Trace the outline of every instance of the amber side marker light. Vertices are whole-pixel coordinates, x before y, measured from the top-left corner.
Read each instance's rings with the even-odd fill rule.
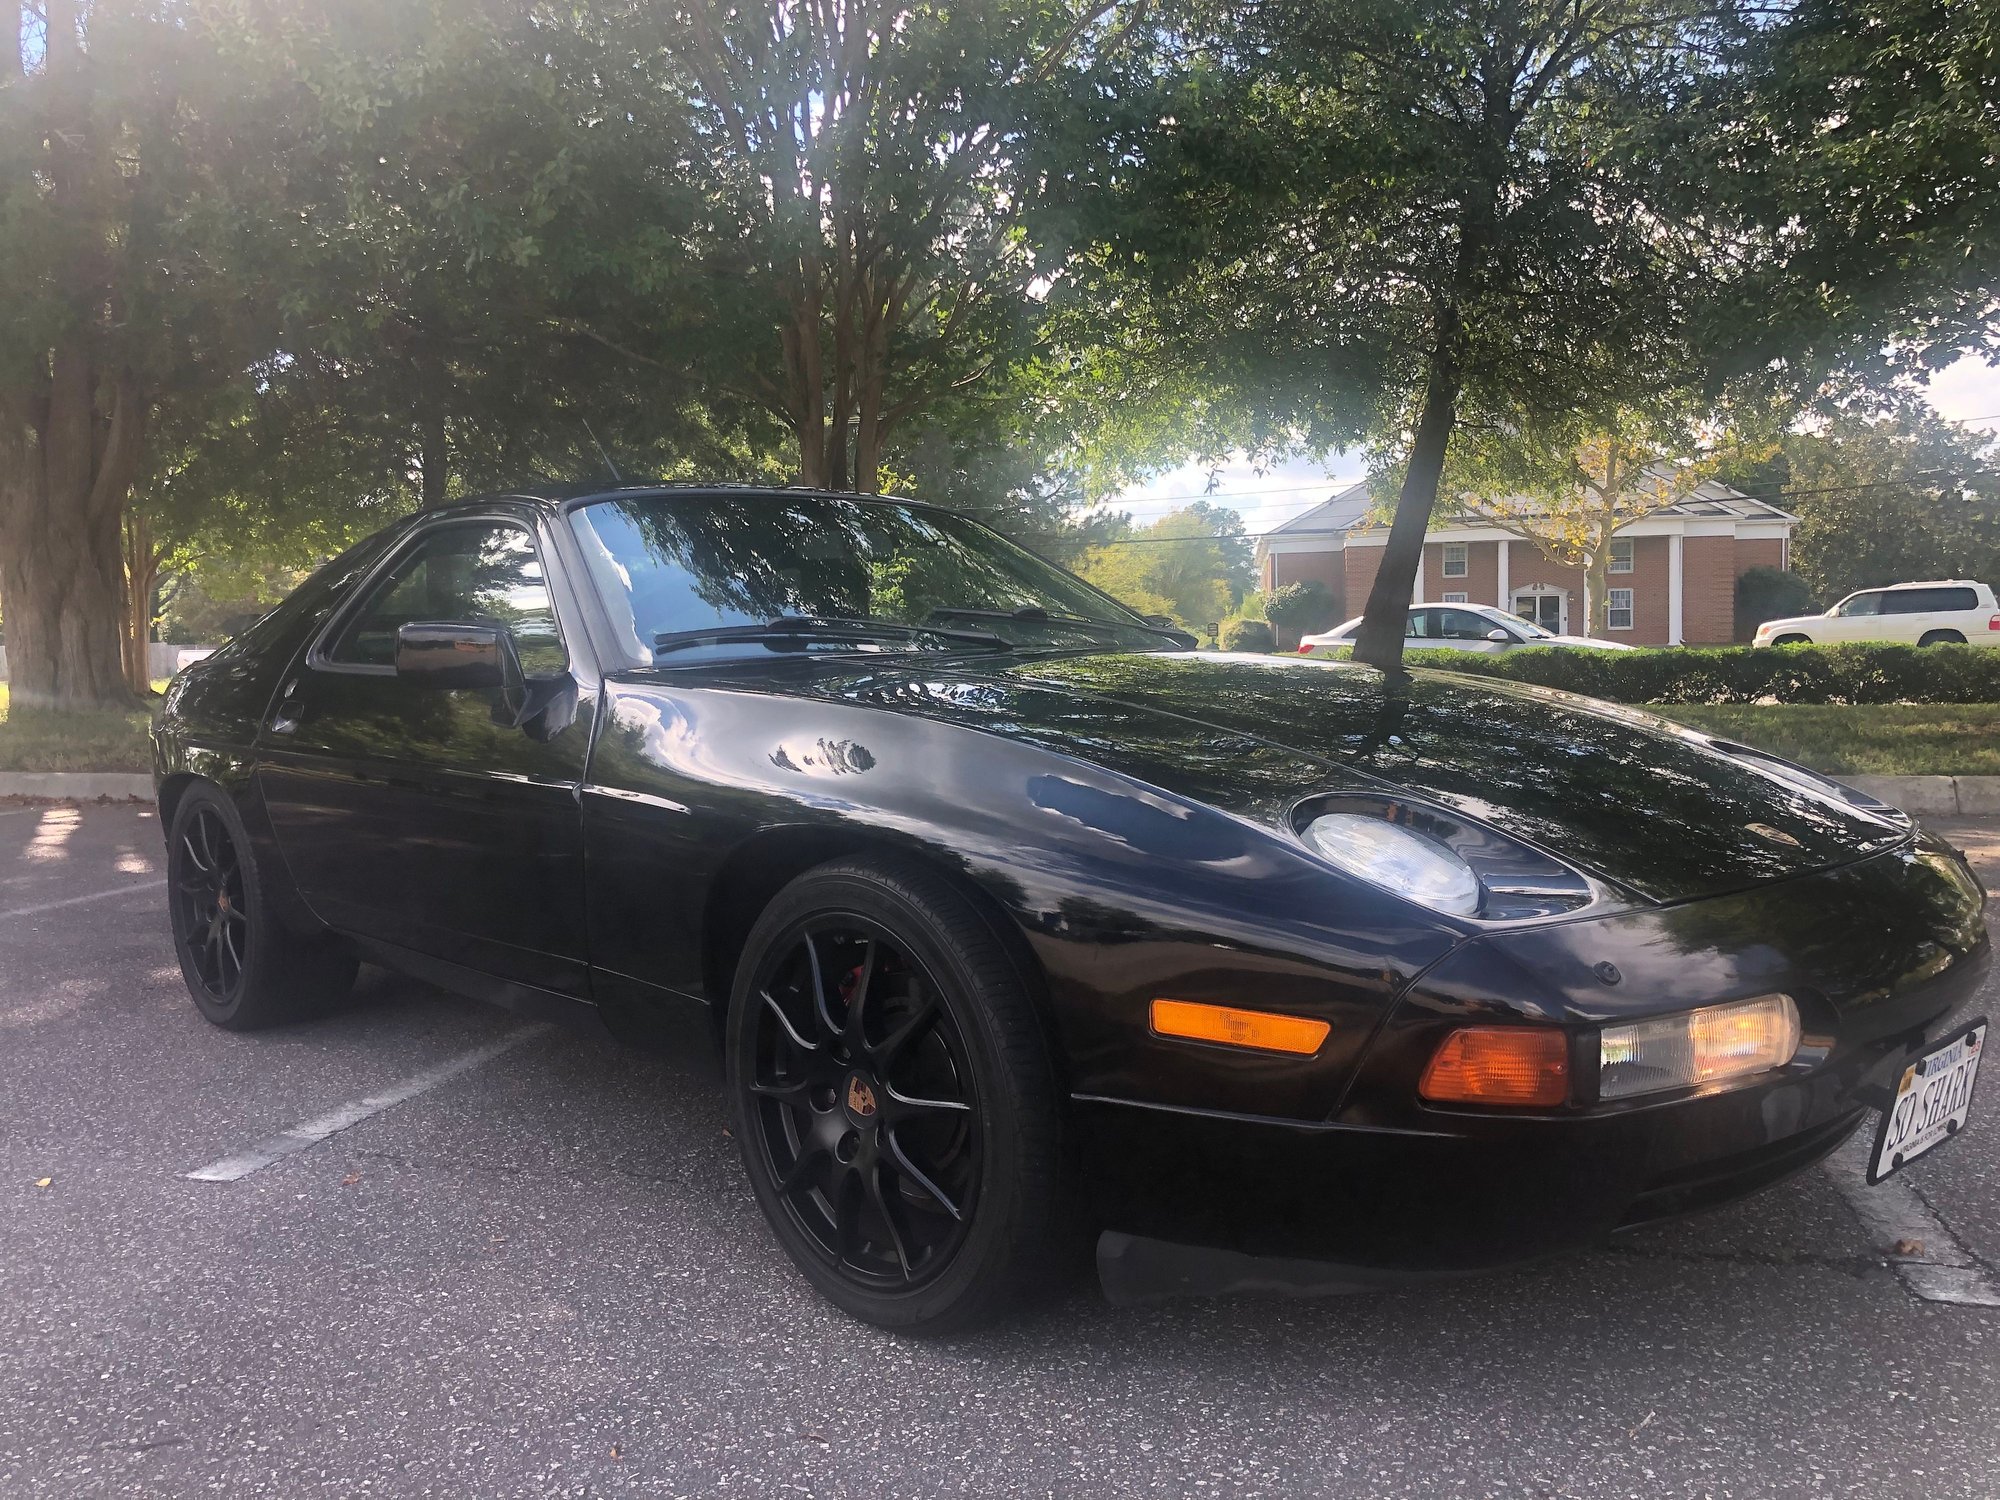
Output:
[[[1563,1031],[1539,1026],[1465,1027],[1450,1034],[1434,1054],[1419,1083],[1420,1096],[1430,1102],[1515,1106],[1558,1106],[1569,1097],[1568,1037]]]
[[[1298,1055],[1314,1054],[1330,1032],[1330,1024],[1323,1020],[1168,999],[1154,999],[1151,1003],[1151,1026],[1160,1035]]]

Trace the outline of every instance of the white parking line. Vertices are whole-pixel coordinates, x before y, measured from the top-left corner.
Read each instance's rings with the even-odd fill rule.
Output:
[[[1828,1169],[1837,1187],[1875,1242],[1873,1249],[1891,1262],[1910,1291],[1927,1301],[1976,1306],[2000,1306],[2000,1282],[1987,1272],[1900,1174],[1872,1187],[1865,1180],[1875,1132],[1860,1130],[1828,1159]],[[1897,1246],[1910,1245],[1909,1253],[1898,1253]]]
[[[516,1029],[495,1042],[459,1055],[378,1093],[342,1105],[325,1114],[293,1126],[247,1150],[216,1161],[185,1174],[189,1180],[224,1182],[236,1181],[280,1159],[310,1147],[359,1122],[418,1095],[458,1075],[494,1059],[519,1044],[553,1029],[545,1022]]]
[[[164,878],[160,878],[32,906],[0,911],[0,922],[13,918],[30,916],[139,891],[147,891],[162,887],[167,883]]]

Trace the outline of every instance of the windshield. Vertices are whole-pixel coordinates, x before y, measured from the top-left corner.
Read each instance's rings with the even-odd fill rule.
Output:
[[[1527,618],[1498,608],[1481,606],[1479,612],[1507,626],[1521,631],[1533,638],[1549,637],[1551,633]]]
[[[1175,649],[1184,643],[1074,577],[965,517],[893,500],[754,493],[627,496],[590,503],[572,512],[570,522],[613,623],[636,659],[681,662],[798,650],[871,651],[963,650],[975,633],[996,644],[1058,648]],[[756,628],[780,620],[792,622],[783,632],[761,632]],[[816,636],[797,622],[824,622],[830,627]]]

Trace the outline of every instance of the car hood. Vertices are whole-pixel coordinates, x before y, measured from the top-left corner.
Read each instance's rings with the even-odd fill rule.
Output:
[[[1492,825],[1652,901],[1688,900],[1841,864],[1910,837],[1906,825],[1804,788],[1653,715],[1541,688],[1437,671],[1413,671],[1406,710],[1393,707],[1380,672],[1337,662],[1211,653],[1144,653],[962,663],[958,673],[926,672],[903,693],[862,695],[1046,746],[1240,815],[1283,824],[1300,797],[1337,789],[1400,788]]]
[[[1804,628],[1823,621],[1828,617],[1822,613],[1806,616],[1788,617],[1764,621],[1757,628],[1759,633],[1783,629]]]

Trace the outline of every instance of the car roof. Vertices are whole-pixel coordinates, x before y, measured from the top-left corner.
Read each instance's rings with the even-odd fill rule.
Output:
[[[1945,579],[1928,581],[1916,581],[1864,588],[1855,592],[1887,592],[1926,588],[1949,587],[1965,587],[1976,588],[1984,586],[1975,580],[1965,579]]]

